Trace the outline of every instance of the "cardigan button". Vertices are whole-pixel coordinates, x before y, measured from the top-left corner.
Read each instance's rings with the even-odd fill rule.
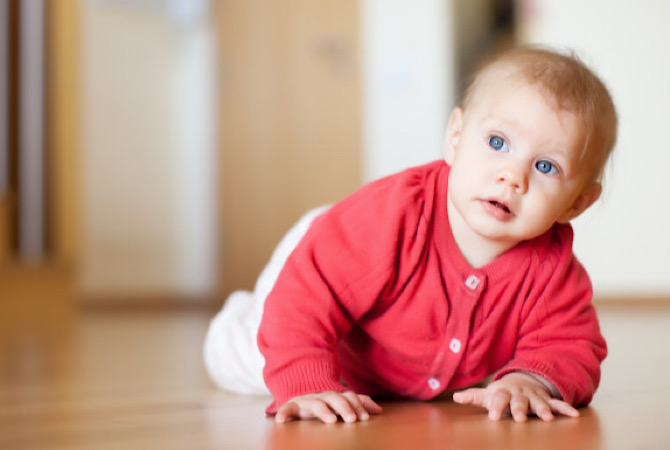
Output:
[[[441,385],[440,381],[433,377],[431,377],[428,381],[428,383],[429,387],[433,390],[438,390],[441,386]]]
[[[461,341],[458,339],[454,338],[450,341],[449,348],[453,353],[459,353],[461,348]]]
[[[478,287],[480,283],[480,279],[474,275],[471,275],[466,279],[465,284],[469,289],[474,290]]]

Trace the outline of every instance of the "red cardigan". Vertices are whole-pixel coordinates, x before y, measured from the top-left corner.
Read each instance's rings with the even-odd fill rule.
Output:
[[[293,396],[328,390],[344,391],[350,389],[363,394],[429,399],[446,390],[470,386],[493,374],[498,378],[517,369],[538,374],[555,385],[565,401],[576,406],[589,404],[600,380],[600,364],[607,352],[592,302],[592,288],[587,274],[572,252],[572,226],[558,224],[538,238],[520,243],[483,268],[473,269],[460,254],[452,235],[447,217],[446,198],[449,168],[442,160],[373,182],[332,207],[316,220],[286,263],[266,303],[257,341],[266,361],[264,379],[275,400],[266,411],[271,414]]]

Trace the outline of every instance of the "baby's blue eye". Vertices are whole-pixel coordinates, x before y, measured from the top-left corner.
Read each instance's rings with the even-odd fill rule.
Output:
[[[498,151],[506,151],[507,149],[507,145],[504,139],[500,137],[496,136],[494,136],[489,139],[489,146],[495,150]]]
[[[544,174],[554,175],[558,174],[558,172],[555,166],[551,163],[547,161],[541,160],[543,161],[538,161],[535,165],[538,171]]]

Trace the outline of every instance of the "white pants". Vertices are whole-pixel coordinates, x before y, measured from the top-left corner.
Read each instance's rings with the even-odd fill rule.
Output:
[[[286,260],[305,234],[313,220],[329,207],[325,206],[310,211],[293,226],[276,247],[268,264],[263,270],[256,283],[253,292],[245,291],[236,291],[229,296],[222,309],[212,320],[206,335],[204,346],[204,359],[207,370],[214,383],[222,389],[243,394],[269,394],[263,379],[262,372],[265,361],[257,346],[256,337],[263,312],[264,304]]]

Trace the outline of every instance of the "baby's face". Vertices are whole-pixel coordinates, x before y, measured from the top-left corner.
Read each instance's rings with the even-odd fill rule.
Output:
[[[600,186],[592,180],[593,169],[587,157],[580,160],[583,142],[583,131],[576,116],[571,112],[558,109],[550,97],[538,86],[529,84],[517,76],[503,76],[482,82],[464,110],[455,109],[447,134],[446,158],[451,167],[448,196],[450,219],[459,221],[480,238],[500,244],[504,249],[543,234],[556,222],[567,222],[592,204],[600,195]]]

